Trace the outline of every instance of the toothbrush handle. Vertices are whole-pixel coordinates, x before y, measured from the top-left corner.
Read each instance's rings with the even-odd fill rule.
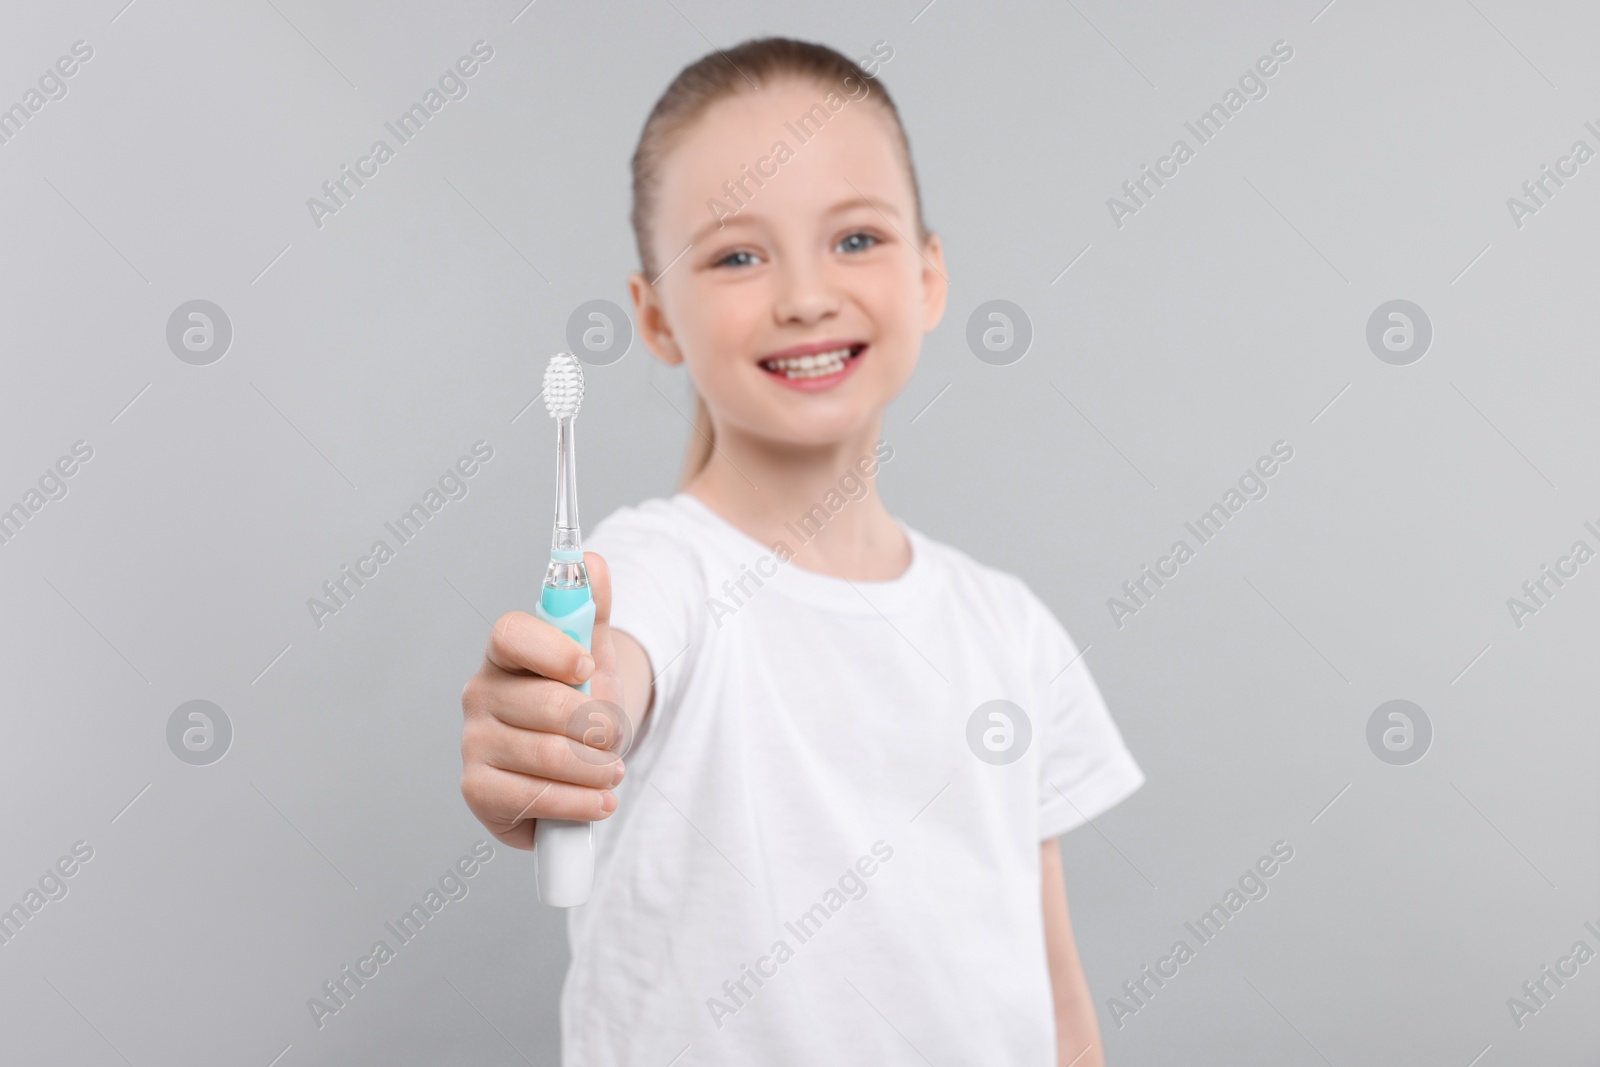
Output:
[[[591,893],[594,871],[593,824],[587,821],[538,818],[535,823],[534,850],[537,889],[540,901],[547,906],[566,908],[586,904]],[[590,651],[596,606],[588,589],[559,589],[545,585],[535,611],[536,617],[555,626]],[[591,687],[587,681],[576,687],[587,694]]]

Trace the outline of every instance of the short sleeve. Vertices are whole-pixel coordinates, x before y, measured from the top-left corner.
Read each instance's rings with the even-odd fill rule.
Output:
[[[657,697],[644,731],[655,734],[655,726],[675,709],[694,658],[687,653],[694,640],[703,588],[698,559],[663,522],[647,513],[646,506],[619,508],[585,535],[585,549],[603,556],[611,577],[611,626],[637,639],[649,657]]]
[[[1127,748],[1079,649],[1048,607],[1023,586],[1030,608],[1024,617],[1030,619],[1031,639],[1022,646],[1033,648],[1033,674],[1039,678],[1040,694],[1035,740],[1039,753],[1039,839],[1052,839],[1091,820],[1127,798],[1145,782],[1143,773]]]

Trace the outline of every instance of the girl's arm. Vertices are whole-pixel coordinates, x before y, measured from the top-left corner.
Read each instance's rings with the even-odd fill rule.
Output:
[[[1051,977],[1057,1028],[1058,1067],[1104,1067],[1102,1047],[1091,995],[1081,967],[1070,922],[1058,841],[1051,839],[1041,843],[1042,902],[1048,964]]]
[[[631,722],[632,736],[637,737],[653,705],[653,683],[650,660],[642,646],[626,632],[618,630],[613,632],[616,662],[624,696],[623,707]]]
[[[597,601],[603,595],[607,606],[603,619],[597,616],[596,631],[604,633],[613,651],[612,661],[622,696],[621,704],[630,721],[632,737],[637,737],[653,707],[654,693],[652,666],[648,654],[640,643],[625,631],[613,629],[610,622],[611,582],[609,566],[600,554],[591,551],[585,553],[585,561]]]

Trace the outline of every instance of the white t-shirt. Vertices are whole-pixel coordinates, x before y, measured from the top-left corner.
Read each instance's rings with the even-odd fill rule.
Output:
[[[629,754],[617,812],[596,826],[596,880],[591,902],[568,913],[572,959],[561,1001],[564,1064],[585,1067],[875,1065],[932,1062],[1054,1066],[1055,1030],[1041,909],[1040,843],[1098,816],[1144,782],[1071,638],[1025,584],[897,521],[911,541],[911,567],[893,581],[852,581],[801,569],[683,492],[617,510],[593,530],[585,546],[606,558],[613,579],[612,625],[639,640],[658,675],[655,706]],[[786,552],[804,543],[798,526]]]

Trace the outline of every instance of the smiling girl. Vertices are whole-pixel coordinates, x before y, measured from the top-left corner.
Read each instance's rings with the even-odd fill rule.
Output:
[[[592,659],[558,629],[515,611],[495,623],[482,667],[464,689],[463,793],[474,814],[505,844],[530,848],[536,818],[597,820],[595,888],[589,903],[568,913],[572,960],[561,999],[564,1063],[577,1065],[950,1063],[1099,1066],[1103,1061],[1092,1004],[1073,941],[1056,838],[1126,798],[1143,780],[1069,634],[1020,579],[979,562],[890,515],[874,480],[895,449],[880,437],[886,408],[913,375],[923,338],[942,318],[948,287],[941,240],[925,226],[907,138],[885,88],[831,48],[767,38],[708,55],[680,72],[651,112],[635,154],[633,223],[643,269],[629,278],[640,335],[657,360],[685,368],[698,394],[695,432],[678,492],[612,513],[590,535],[587,561],[596,607]],[[593,698],[624,708],[628,727],[598,738],[571,724]],[[633,736],[624,783],[620,735]],[[592,678],[592,698],[571,687]]]

